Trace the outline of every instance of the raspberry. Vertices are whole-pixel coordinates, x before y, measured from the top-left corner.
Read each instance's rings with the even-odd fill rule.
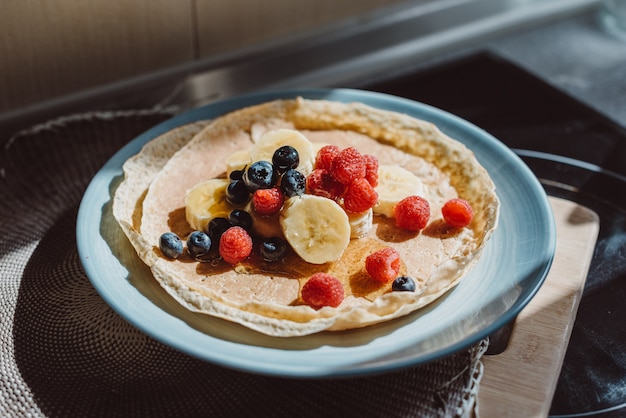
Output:
[[[252,198],[252,202],[255,212],[261,215],[270,215],[279,211],[284,203],[284,195],[280,188],[275,187],[268,189],[260,189],[255,191]]]
[[[386,247],[373,253],[366,257],[365,266],[368,273],[375,281],[383,284],[390,282],[396,278],[400,270],[401,262],[399,253],[393,248],[389,247]]]
[[[320,196],[335,200],[344,193],[344,186],[333,179],[326,169],[316,169],[308,175],[306,181],[306,188],[308,193],[311,194]]]
[[[428,201],[419,196],[413,195],[405,198],[396,204],[394,208],[394,214],[396,225],[399,228],[411,231],[418,231],[424,228],[428,223],[430,216],[430,207]]]
[[[230,264],[235,264],[247,258],[251,254],[253,245],[252,243],[252,239],[244,228],[237,226],[233,226],[225,231],[220,238],[219,247],[219,253],[223,260]]]
[[[448,201],[443,205],[442,210],[443,217],[446,223],[453,227],[459,228],[469,225],[473,217],[473,211],[468,201],[459,198],[455,198]]]
[[[332,161],[330,172],[331,176],[337,181],[345,185],[349,184],[356,179],[365,177],[366,171],[366,163],[362,154],[355,147],[350,147],[341,151]]]
[[[354,213],[361,213],[373,207],[378,200],[378,194],[368,181],[364,178],[359,178],[349,184],[343,196],[344,201],[343,204],[346,211]]]
[[[329,171],[331,167],[332,160],[340,153],[340,148],[335,145],[324,145],[318,152],[316,157],[315,166],[316,169],[323,169]]]
[[[319,272],[312,275],[303,286],[301,292],[302,300],[308,305],[315,309],[319,309],[325,306],[338,307],[344,299],[344,291],[342,283],[336,278],[327,273]]]
[[[366,170],[365,177],[368,182],[375,188],[378,184],[378,173],[379,163],[376,157],[369,155],[364,155],[366,166]]]

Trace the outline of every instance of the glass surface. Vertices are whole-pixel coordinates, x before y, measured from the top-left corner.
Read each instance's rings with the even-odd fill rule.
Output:
[[[623,416],[626,412],[626,345],[625,312],[621,308],[626,302],[626,173],[626,130],[597,112],[504,59],[483,53],[416,73],[409,70],[385,79],[371,80],[357,87],[393,94],[431,104],[460,116],[488,131],[519,154],[540,180],[549,194],[571,199],[592,209],[600,216],[600,228],[598,240],[551,409],[553,415],[601,414],[605,416]]]
[[[626,41],[626,0],[601,0],[600,17],[606,30],[610,33],[621,39]]]
[[[594,211],[600,217],[600,228],[595,251],[593,256],[579,309],[584,315],[578,316],[554,398],[551,412],[552,416],[594,413],[602,413],[603,417],[622,416],[626,405],[626,374],[623,366],[626,362],[626,354],[623,343],[626,332],[626,310],[622,309],[626,292],[626,220],[626,181],[623,177],[580,161],[562,158],[548,154],[518,150],[518,153],[537,175],[549,194],[578,202]],[[597,392],[593,387],[602,388]]]

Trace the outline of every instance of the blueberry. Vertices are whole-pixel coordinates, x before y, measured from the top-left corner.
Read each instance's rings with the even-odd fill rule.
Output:
[[[276,174],[271,163],[266,161],[258,161],[251,164],[243,175],[243,180],[251,193],[259,189],[265,189],[273,187],[276,182]]]
[[[393,281],[392,286],[392,291],[408,291],[412,292],[416,290],[416,286],[414,281],[411,277],[405,276],[399,276]]]
[[[289,169],[284,173],[282,177],[280,186],[283,193],[286,197],[291,197],[304,194],[306,186],[306,179],[304,175],[295,169]]]
[[[187,251],[194,259],[201,260],[207,256],[208,256],[211,249],[211,239],[208,234],[202,231],[193,231],[189,236],[187,240]]]
[[[267,238],[261,243],[259,251],[262,258],[266,261],[273,262],[282,259],[285,255],[288,249],[288,245],[286,241],[282,239],[277,237]]]
[[[232,226],[239,226],[246,230],[246,231],[250,232],[252,225],[253,220],[251,215],[247,211],[240,209],[236,209],[231,211],[228,217],[228,220]]]
[[[243,178],[244,169],[240,169],[242,170],[233,170],[229,175],[229,179],[232,180],[242,180]]]
[[[293,146],[286,145],[277,149],[274,153],[272,158],[272,162],[274,166],[279,173],[283,173],[289,169],[294,169],[298,166],[299,162],[299,156],[298,152]]]
[[[170,258],[175,259],[182,255],[183,251],[183,243],[179,236],[174,233],[170,232],[166,232],[160,236],[159,245],[160,250],[165,256]]]
[[[208,234],[212,241],[213,242],[218,243],[222,235],[226,230],[232,226],[229,220],[223,217],[217,217],[210,220],[207,229]]]
[[[227,201],[234,205],[243,205],[248,201],[250,197],[250,193],[246,185],[243,180],[232,180],[228,185],[226,191],[226,197]]]

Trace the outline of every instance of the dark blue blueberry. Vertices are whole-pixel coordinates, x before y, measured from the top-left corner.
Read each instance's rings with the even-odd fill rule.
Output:
[[[170,258],[175,259],[182,255],[183,251],[183,243],[179,236],[172,232],[166,232],[160,236],[159,243],[159,247],[161,251],[166,257]]]
[[[288,248],[288,244],[284,239],[276,237],[271,238],[267,238],[261,243],[259,251],[262,258],[266,261],[272,262],[284,258]]]
[[[277,149],[273,155],[272,160],[273,165],[279,173],[283,173],[290,169],[295,169],[299,164],[299,156],[298,152],[293,146],[286,145]]]
[[[232,180],[228,185],[226,191],[226,197],[227,201],[234,205],[243,205],[248,201],[250,197],[250,193],[246,185],[243,180]]]
[[[226,230],[232,226],[230,222],[227,218],[221,217],[217,217],[210,220],[207,229],[208,234],[212,241],[217,244],[219,241],[222,235]]]
[[[399,276],[393,281],[392,286],[392,291],[408,291],[412,292],[416,290],[416,286],[414,281],[411,277],[405,276]]]
[[[236,209],[231,211],[228,217],[230,224],[234,226],[239,226],[249,232],[251,231],[253,220],[252,216],[247,211],[240,209]]]
[[[291,197],[304,194],[306,186],[306,179],[304,175],[295,169],[288,169],[283,175],[281,181],[280,187],[285,197]]]
[[[244,169],[240,170],[233,170],[229,175],[229,179],[232,180],[241,180],[243,179]]]
[[[208,234],[202,231],[193,231],[189,236],[187,240],[187,250],[190,256],[197,260],[201,260],[209,255],[211,248],[211,239]]]
[[[243,180],[251,193],[259,189],[265,189],[273,187],[276,182],[276,174],[271,163],[267,161],[258,161],[251,164],[243,175]]]

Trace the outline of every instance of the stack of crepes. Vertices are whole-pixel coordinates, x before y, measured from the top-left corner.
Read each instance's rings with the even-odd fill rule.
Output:
[[[379,109],[360,103],[345,103],[297,98],[269,102],[241,109],[209,121],[182,126],[153,139],[124,164],[124,179],[115,191],[113,214],[140,257],[150,268],[154,277],[169,294],[187,309],[232,321],[267,335],[286,337],[363,327],[407,315],[434,301],[458,284],[479,257],[498,222],[499,204],[493,181],[466,146],[442,133],[435,125],[400,113]],[[315,144],[335,144],[342,148],[355,147],[362,153],[376,156],[380,164],[402,167],[418,177],[427,190],[431,213],[428,225],[419,232],[400,231],[387,216],[374,215],[372,228],[364,237],[352,239],[338,260],[322,264],[309,264],[294,256],[277,263],[261,263],[253,257],[234,266],[221,262],[204,263],[185,258],[173,260],[164,256],[159,249],[159,236],[171,230],[183,238],[193,231],[185,217],[185,197],[188,190],[205,180],[225,176],[225,162],[234,154],[250,148],[265,132],[284,128],[297,130]],[[366,280],[363,263],[367,255],[384,246],[394,247],[401,256],[403,272],[415,279],[418,288],[413,292],[391,292],[389,286],[376,285]],[[311,308],[302,302],[300,291],[307,278],[318,271],[329,272],[343,283],[345,298],[338,307]],[[474,214],[471,224],[463,228],[450,228],[442,219],[441,208],[446,201],[456,197],[463,198],[471,204]]]

